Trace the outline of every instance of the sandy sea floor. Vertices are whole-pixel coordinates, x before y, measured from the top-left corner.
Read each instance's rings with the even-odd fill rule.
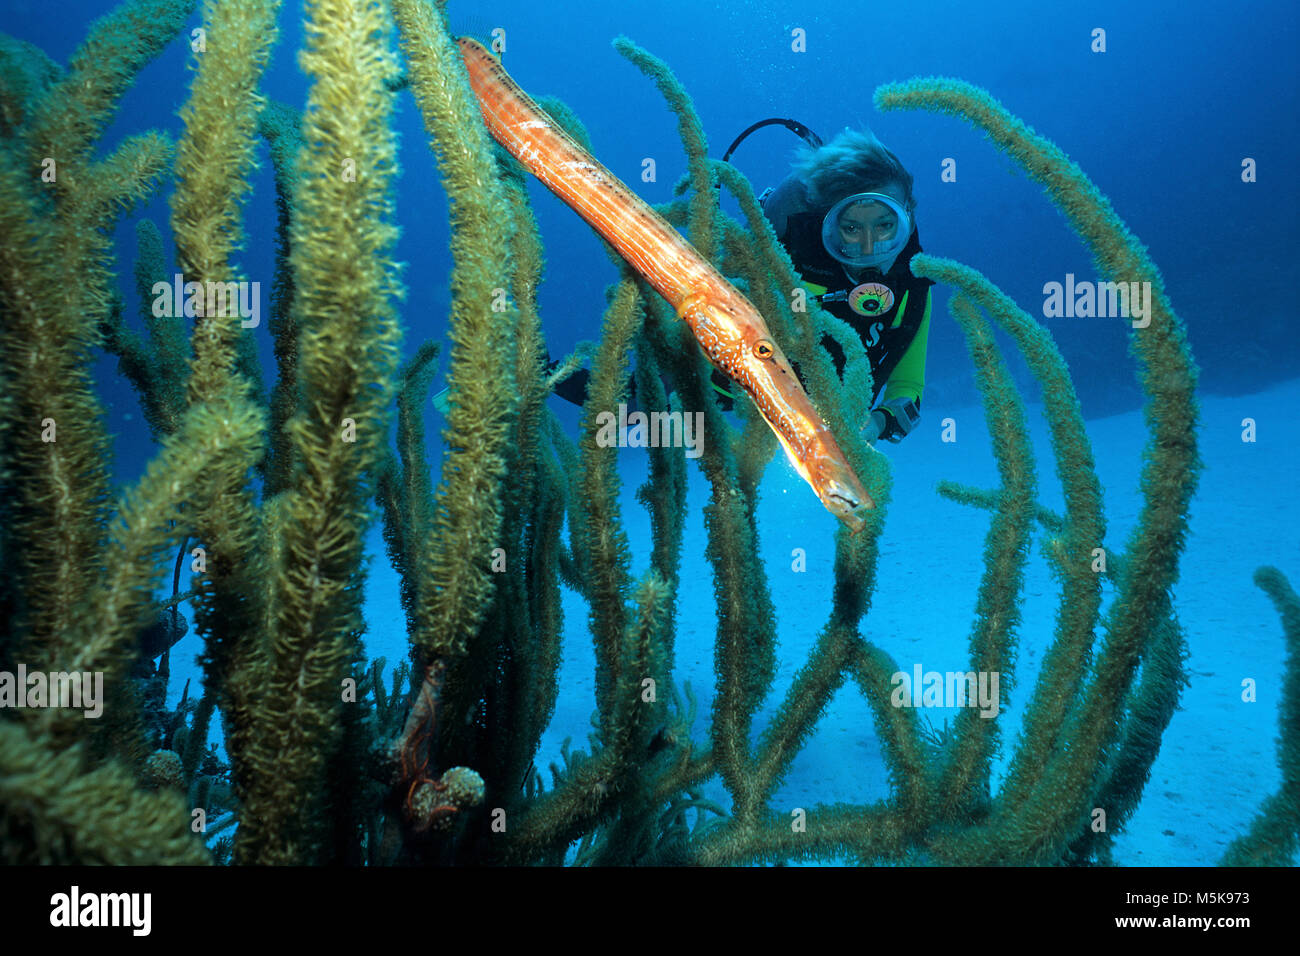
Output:
[[[1275,743],[1284,647],[1279,617],[1251,576],[1260,564],[1275,564],[1300,588],[1300,546],[1294,497],[1299,431],[1292,410],[1300,406],[1300,384],[1290,383],[1250,397],[1201,397],[1201,454],[1206,463],[1192,509],[1190,534],[1174,601],[1189,644],[1189,684],[1168,730],[1140,807],[1116,841],[1116,862],[1125,865],[1201,866],[1214,864],[1280,782]],[[944,478],[991,488],[996,476],[981,409],[929,408],[921,430],[897,446],[884,446],[893,468],[893,487],[875,594],[861,633],[891,653],[902,669],[965,670],[989,515],[940,498],[933,485]],[[759,527],[778,622],[779,668],[774,691],[754,724],[765,727],[829,615],[834,522],[787,462],[774,460],[760,488]],[[840,689],[773,800],[773,807],[872,802],[888,795],[886,774],[868,708],[852,682]],[[705,559],[702,515],[706,480],[691,466],[676,648],[677,681],[690,680],[700,705],[694,733],[705,734],[713,690],[714,611],[711,567]],[[1014,683],[1001,685],[1004,770],[1045,650],[1052,640],[1059,590],[1040,551],[1037,532],[1025,578]],[[1147,434],[1139,411],[1087,423],[1106,499],[1107,547],[1123,548],[1138,516],[1138,474]],[[585,603],[566,591],[566,640],[561,699],[537,766],[556,758],[564,736],[584,748],[594,706],[591,653]],[[630,496],[645,474],[638,453],[628,451],[624,465],[624,515],[638,575],[645,569],[650,527]],[[1061,495],[1040,406],[1028,408],[1038,467],[1040,500],[1059,511]],[[939,420],[951,417],[957,424],[957,443],[939,442]],[[1257,421],[1258,442],[1241,442],[1241,419]],[[807,571],[790,570],[795,547],[807,551]],[[1243,680],[1256,683],[1256,702],[1243,702]],[[951,711],[934,710],[926,715],[938,726]],[[727,806],[725,791],[716,783],[708,793]]]

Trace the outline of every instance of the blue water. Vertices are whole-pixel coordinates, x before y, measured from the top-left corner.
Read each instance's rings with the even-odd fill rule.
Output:
[[[1232,807],[1212,828],[1236,833],[1278,780],[1273,749],[1282,637],[1275,613],[1248,579],[1254,565],[1275,563],[1300,586],[1295,488],[1299,375],[1300,195],[1293,166],[1300,151],[1300,7],[1293,3],[1126,2],[1078,3],[658,3],[593,5],[507,1],[451,5],[456,29],[506,31],[505,67],[530,94],[561,96],[587,126],[598,158],[651,203],[665,202],[686,168],[673,117],[650,82],[611,47],[622,34],[666,61],[693,98],[715,156],[747,125],[769,116],[794,117],[828,138],[844,126],[869,126],[916,176],[917,220],[925,250],[976,266],[1031,312],[1040,311],[1044,283],[1094,275],[1088,253],[1036,185],[960,120],[917,112],[876,113],[871,96],[877,84],[931,73],[960,77],[984,87],[1073,158],[1107,196],[1159,265],[1202,372],[1204,477],[1177,602],[1192,648],[1197,725],[1183,733],[1191,741],[1223,733],[1226,762],[1241,762],[1260,788],[1242,794],[1183,792],[1214,753],[1178,750],[1171,727],[1169,753],[1184,754],[1147,788],[1151,802]],[[909,662],[959,654],[969,625],[985,521],[935,497],[931,485],[940,478],[992,482],[987,442],[962,441],[959,455],[939,446],[934,428],[945,415],[980,427],[969,357],[938,287],[927,369],[926,430],[889,451],[897,483],[879,595],[863,632]],[[1044,319],[1071,367],[1102,469],[1116,544],[1132,526],[1144,432],[1134,368],[1122,322],[1081,319]],[[398,258],[405,263],[405,353],[425,338],[445,339],[449,298],[446,211],[433,158],[409,93],[399,96]],[[605,286],[617,276],[590,229],[539,184],[530,187],[548,261],[539,303],[552,356],[599,335]],[[760,519],[779,616],[824,618],[830,590],[824,574],[808,587],[784,574],[791,541],[828,547],[834,524],[783,460],[769,468]],[[796,766],[791,799],[865,801],[887,794],[866,708],[841,698]],[[692,675],[707,719],[713,638],[710,569],[702,558],[701,478],[694,470],[684,581],[698,585],[681,598],[679,677]],[[124,102],[104,145],[149,127],[181,133],[177,114],[188,90],[187,49],[179,40],[146,69]],[[58,4],[4,0],[0,28],[66,62],[88,22],[114,6],[103,0]],[[582,603],[572,595],[566,606],[566,687],[539,766],[555,758],[565,735],[583,740],[592,706]],[[106,358],[97,369],[116,442],[116,478],[129,483],[153,451],[134,396]],[[273,258],[271,167],[265,152],[247,204],[248,238],[238,263],[269,287]],[[1212,863],[1225,840],[1170,841],[1159,812],[1137,820],[1126,862]],[[733,160],[759,191],[784,177],[798,139],[782,128],[767,128],[745,141]],[[271,97],[301,106],[307,89],[294,54],[301,38],[300,5],[289,4],[263,89]],[[1056,587],[1038,556],[1037,590],[1026,588],[1025,663],[1018,700],[1028,696],[1036,656],[1049,639]],[[156,200],[123,219],[118,252],[128,316],[136,313],[130,272],[135,218],[149,217],[167,234],[167,185]],[[367,617],[394,621],[395,584],[376,536]],[[783,644],[777,702],[815,631],[791,625]],[[1243,677],[1259,677],[1262,699],[1248,715],[1230,707]],[[366,637],[370,653],[403,656],[403,635],[376,628]],[[647,538],[643,515],[628,494],[624,509],[635,547]],[[1046,503],[1056,506],[1050,456],[1039,453]],[[641,459],[632,453],[622,459],[628,489],[642,481]],[[1258,444],[1242,443],[1239,422],[1247,416],[1261,422]],[[950,621],[920,612],[962,594]],[[1036,391],[1018,358],[1009,361],[1031,404]],[[573,433],[578,410],[552,398],[553,407]],[[178,647],[177,682],[197,646]],[[944,160],[956,160],[957,182],[939,179]],[[657,181],[641,181],[645,158],[656,160]],[[1253,159],[1258,180],[1243,182],[1242,163]],[[847,750],[823,737],[832,732],[853,738]],[[1106,52],[1092,51],[1096,28],[1105,30]],[[269,375],[270,336],[257,332]],[[806,51],[792,50],[793,31],[804,31]],[[966,548],[956,556],[944,549],[959,537]]]
[[[926,249],[979,267],[1021,303],[1041,302],[1043,282],[1092,274],[1089,256],[1033,183],[961,121],[920,112],[875,113],[870,97],[877,84],[919,75],[951,75],[982,85],[1079,163],[1152,252],[1185,322],[1207,392],[1233,395],[1297,375],[1300,359],[1294,329],[1294,291],[1300,283],[1300,194],[1292,174],[1300,99],[1296,59],[1300,14],[1293,3],[1238,3],[1226,17],[1221,4],[1099,3],[1054,5],[1049,16],[1037,3],[956,4],[838,4],[832,17],[815,4],[649,3],[597,14],[578,4],[452,4],[452,26],[477,33],[505,30],[504,64],[526,91],[563,97],[587,126],[600,159],[651,202],[666,201],[685,168],[673,117],[652,85],[609,45],[621,33],[667,61],[694,100],[715,156],[750,123],[769,116],[794,116],[827,139],[844,126],[869,126],[916,176],[917,223]],[[427,140],[409,96],[401,96],[397,124],[401,139],[399,259],[407,264],[406,345],[445,334],[448,299],[445,207]],[[535,182],[535,210],[550,257],[540,299],[553,355],[598,334],[608,267],[590,228]],[[1096,416],[1138,406],[1123,331],[1116,323],[1063,319],[1046,323],[1072,364],[1085,413]],[[178,41],[148,67],[127,97],[106,142],[148,127],[180,132],[177,114],[186,94],[186,49]],[[55,17],[40,3],[6,0],[2,28],[65,61],[80,40],[79,25],[113,8],[109,2],[63,4]],[[951,323],[937,323],[930,337],[928,395],[974,398],[961,337]],[[775,126],[749,137],[732,160],[759,190],[783,178],[798,138]],[[301,37],[299,6],[290,3],[263,89],[271,96],[301,106],[306,84],[293,56]],[[273,231],[259,228],[250,234],[240,262],[250,275],[271,274]],[[248,208],[253,217],[270,209],[273,191],[268,161],[254,176]],[[141,211],[166,231],[166,191]],[[940,182],[940,163],[956,159],[958,182]],[[656,160],[657,181],[645,184],[640,175],[644,158]],[[1256,160],[1258,182],[1240,181],[1245,157]],[[1093,29],[1106,29],[1106,53],[1091,52]],[[795,29],[804,30],[807,52],[791,52]],[[120,230],[127,251],[134,224],[129,216]],[[135,292],[123,287],[131,316]]]

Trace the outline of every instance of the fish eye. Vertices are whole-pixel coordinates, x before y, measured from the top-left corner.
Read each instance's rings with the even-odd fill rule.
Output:
[[[753,350],[756,356],[763,359],[770,359],[774,357],[775,351],[773,343],[769,340],[765,339],[759,339],[755,344]]]

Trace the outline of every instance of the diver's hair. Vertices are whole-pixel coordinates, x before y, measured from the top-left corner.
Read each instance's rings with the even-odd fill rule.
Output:
[[[916,206],[913,190],[913,177],[894,154],[888,149],[868,130],[846,129],[819,148],[802,147],[795,157],[793,168],[805,186],[807,199],[813,209],[827,210],[842,198],[860,192],[875,191],[895,182],[903,189],[906,210],[911,213]]]

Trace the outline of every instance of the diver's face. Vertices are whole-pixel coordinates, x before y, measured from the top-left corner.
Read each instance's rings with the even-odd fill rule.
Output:
[[[877,243],[889,242],[896,237],[899,226],[898,218],[891,208],[879,202],[865,202],[852,205],[842,214],[838,223],[841,240],[847,254],[855,257],[872,255]]]

